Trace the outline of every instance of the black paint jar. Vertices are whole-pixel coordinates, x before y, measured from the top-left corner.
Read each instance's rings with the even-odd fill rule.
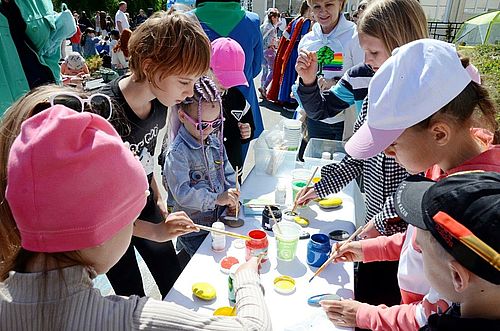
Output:
[[[266,206],[263,211],[262,214],[262,223],[261,221],[262,228],[268,231],[272,231],[272,226],[274,225],[274,221],[269,211],[269,207],[270,207],[277,222],[280,222],[282,218],[282,213],[279,207],[270,205],[272,206]]]

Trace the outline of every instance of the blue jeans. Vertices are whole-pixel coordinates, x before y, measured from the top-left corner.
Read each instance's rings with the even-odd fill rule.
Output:
[[[319,121],[313,120],[307,117],[307,127],[309,139],[311,138],[315,138],[331,140],[335,140],[342,141],[343,135],[344,125],[344,121],[333,124],[329,124]]]

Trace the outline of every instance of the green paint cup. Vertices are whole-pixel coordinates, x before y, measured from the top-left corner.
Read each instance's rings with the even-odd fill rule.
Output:
[[[301,190],[307,185],[307,181],[305,180],[296,180],[292,181],[292,195],[293,201],[295,201],[297,193]]]
[[[298,224],[287,221],[279,221],[279,229],[276,223],[273,227],[273,233],[275,234],[277,245],[277,259],[284,261],[291,261],[295,258],[297,246],[302,228]]]

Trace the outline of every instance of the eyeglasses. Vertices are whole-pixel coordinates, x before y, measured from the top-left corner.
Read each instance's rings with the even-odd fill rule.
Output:
[[[110,97],[106,95],[98,93],[91,95],[88,99],[83,99],[76,94],[72,93],[65,92],[63,93],[58,93],[54,94],[49,97],[49,101],[51,106],[58,105],[63,105],[74,110],[78,112],[83,112],[85,109],[85,104],[95,113],[101,116],[109,121],[112,116],[112,103]]]
[[[184,114],[188,121],[195,126],[196,130],[200,131],[200,127],[202,132],[203,131],[210,127],[215,130],[219,128],[222,124],[224,120],[224,118],[218,118],[212,121],[204,121],[198,122],[191,118],[187,113],[183,111]]]

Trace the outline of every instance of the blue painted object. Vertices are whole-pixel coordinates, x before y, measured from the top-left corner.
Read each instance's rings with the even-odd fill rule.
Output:
[[[308,304],[314,306],[320,306],[319,302],[323,300],[341,300],[341,299],[338,295],[334,294],[326,293],[328,294],[322,294],[313,296],[308,299]]]
[[[311,266],[315,267],[319,267],[328,259],[331,249],[330,240],[328,236],[324,234],[313,234],[307,246],[307,263]]]

